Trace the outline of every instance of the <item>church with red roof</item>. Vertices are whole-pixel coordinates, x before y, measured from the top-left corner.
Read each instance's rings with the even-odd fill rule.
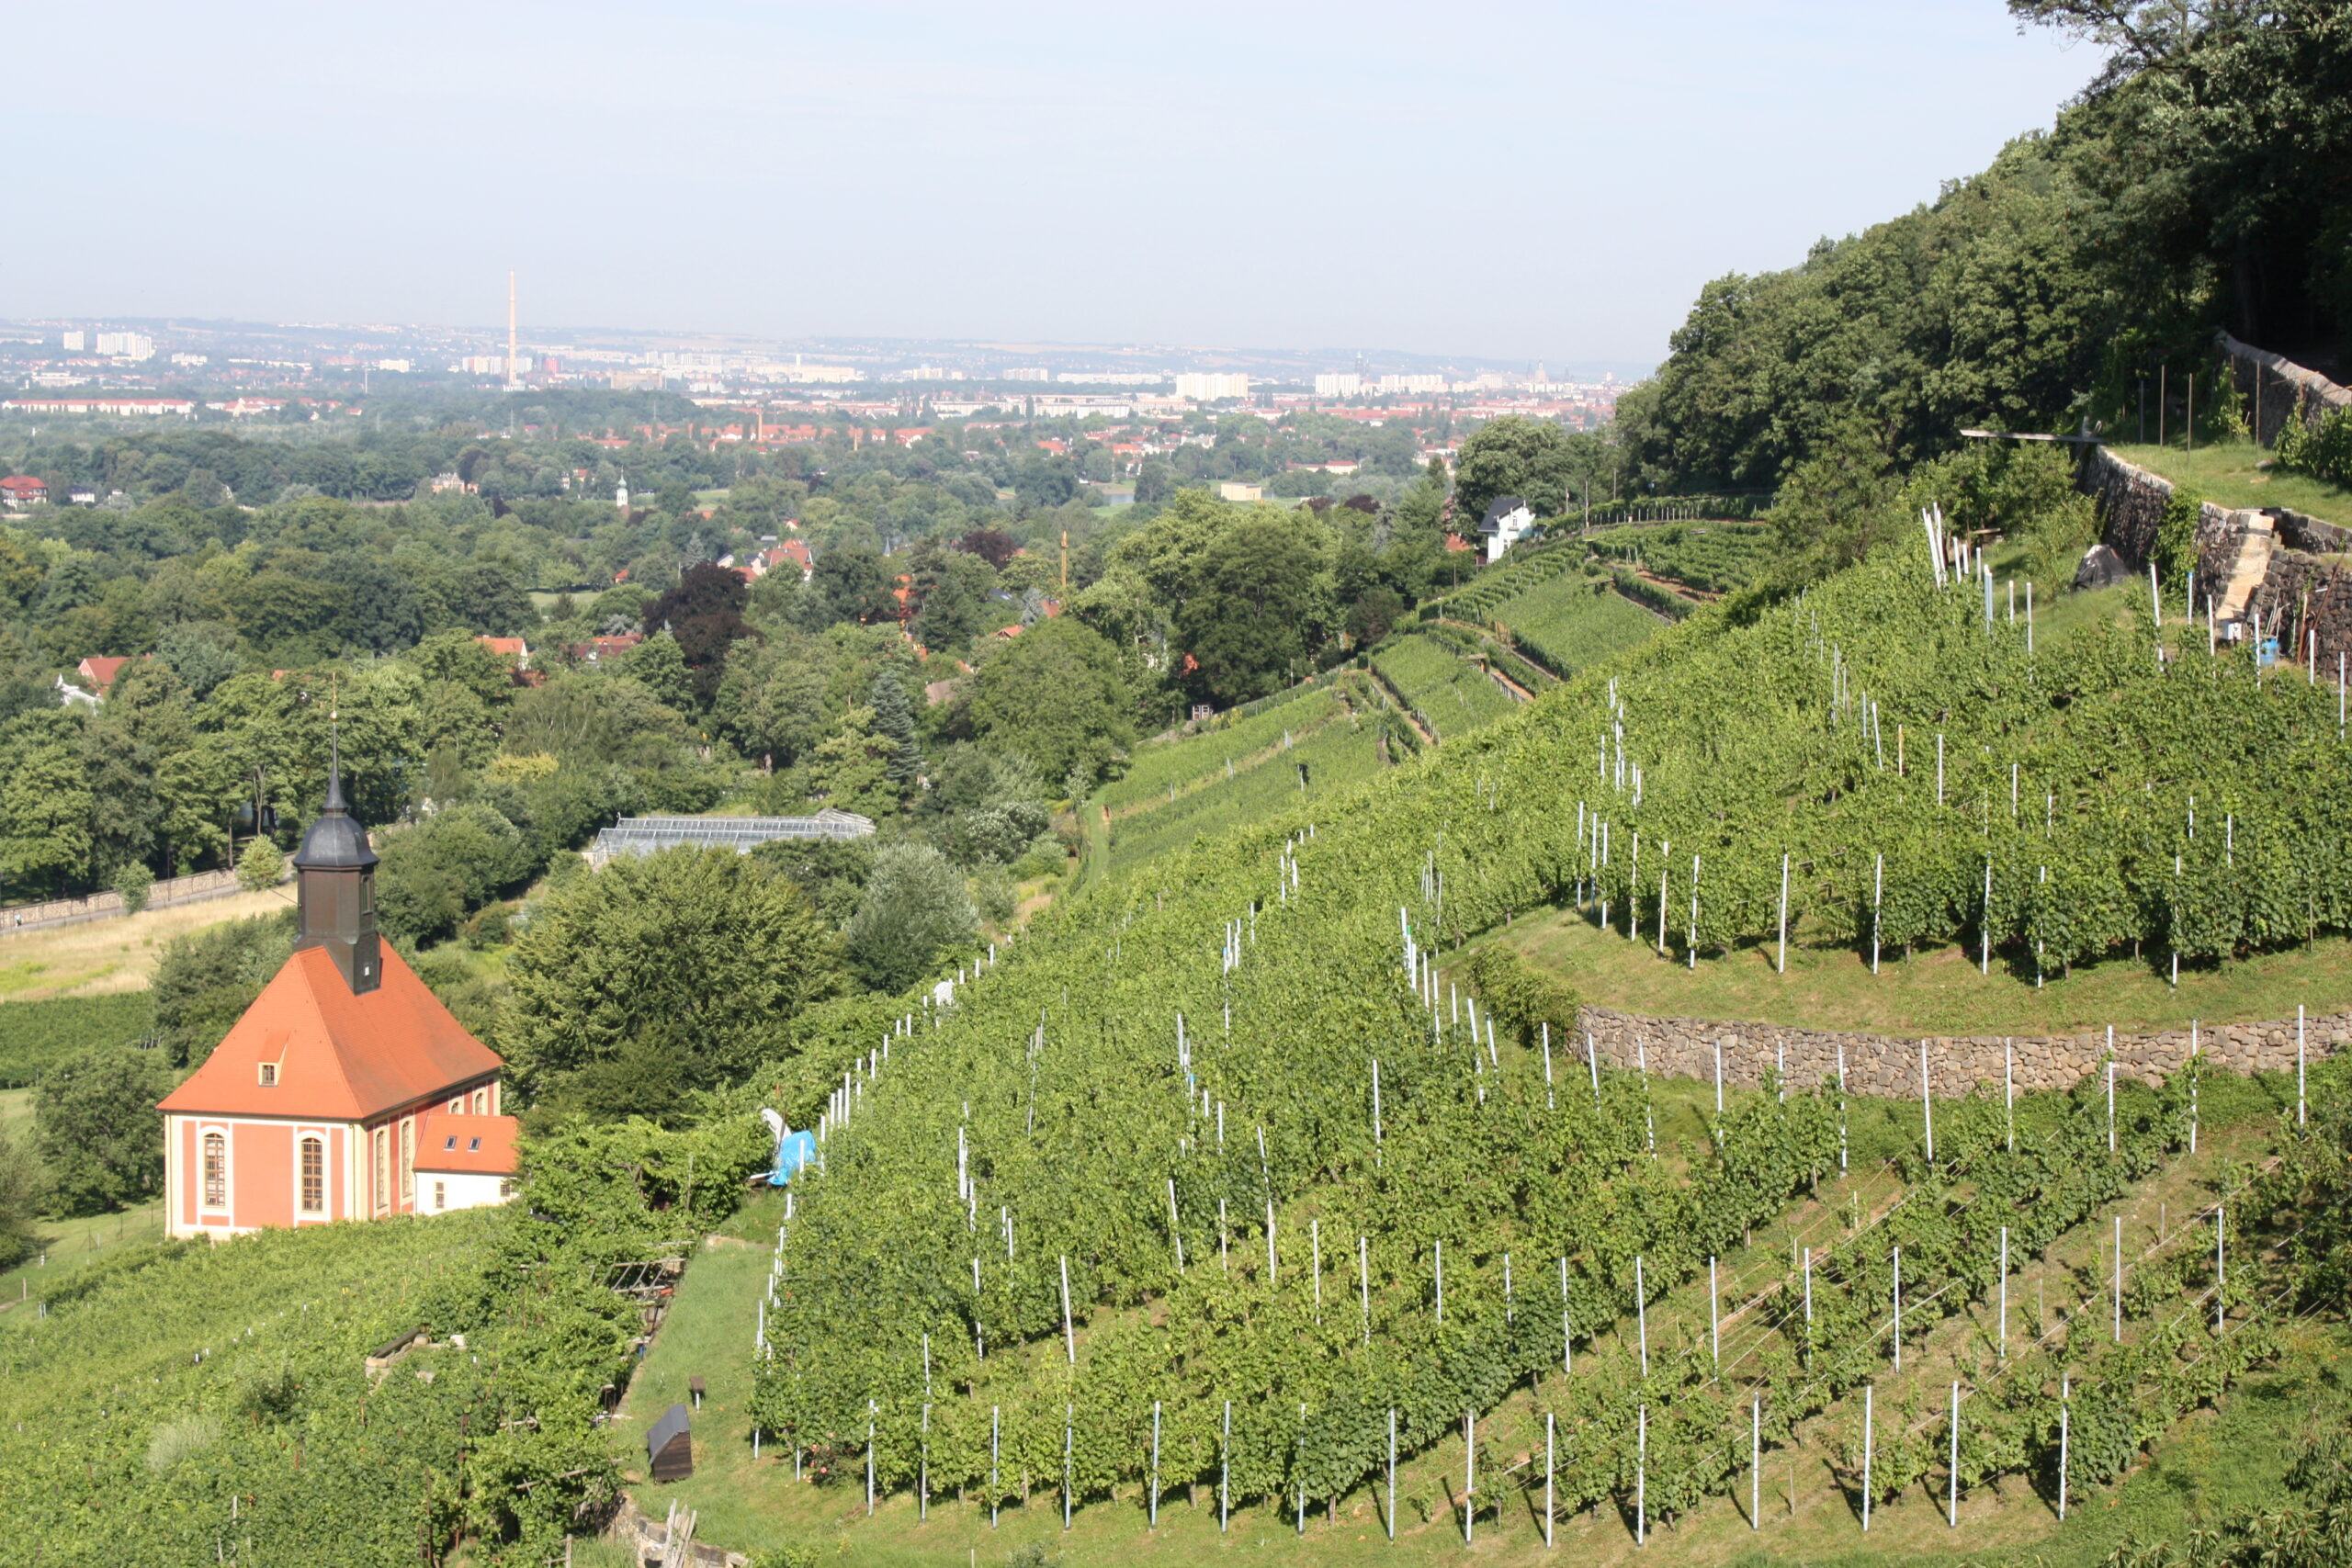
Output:
[[[293,953],[202,1066],[161,1102],[166,1134],[166,1215],[172,1235],[223,1237],[254,1230],[440,1212],[500,1201],[511,1193],[515,1169],[515,1120],[501,1111],[501,1058],[467,1031],[376,931],[374,886],[377,857],[345,801],[337,766],[331,770],[328,799],[293,861],[299,878],[299,932]]]

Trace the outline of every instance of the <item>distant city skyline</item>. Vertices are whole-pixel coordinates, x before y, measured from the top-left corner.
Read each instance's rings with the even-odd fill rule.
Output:
[[[26,159],[17,197],[44,226],[14,252],[0,311],[21,318],[435,323],[503,333],[505,269],[521,273],[525,337],[583,331],[1010,344],[1334,344],[1423,356],[1623,366],[1654,364],[1707,278],[1794,265],[1816,236],[1847,234],[1934,197],[1940,181],[1973,173],[2091,77],[2097,54],[2042,31],[2020,37],[1997,0],[1928,0],[1894,9],[1840,0],[1640,7],[1491,5],[1431,14],[1400,6],[1192,6],[1171,17],[1037,4],[1012,14],[909,3],[826,8],[696,3],[649,16],[610,6],[417,6],[373,15],[264,4],[201,13],[131,0],[118,36],[141,41],[115,57],[62,10],[19,18],[18,59],[59,63],[25,73],[0,113]]]

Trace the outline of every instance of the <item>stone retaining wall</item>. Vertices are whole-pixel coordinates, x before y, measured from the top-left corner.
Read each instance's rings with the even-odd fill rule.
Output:
[[[666,1522],[654,1519],[641,1510],[632,1497],[624,1493],[619,1508],[605,1533],[607,1537],[632,1552],[633,1561],[641,1563],[662,1563],[669,1544]],[[684,1557],[696,1568],[747,1568],[750,1560],[744,1553],[727,1551],[697,1541],[688,1542]]]
[[[1580,1019],[1603,1063],[1629,1070],[1644,1064],[1656,1075],[1712,1080],[1718,1042],[1726,1082],[1755,1086],[1781,1059],[1789,1087],[1804,1090],[1834,1078],[1842,1046],[1849,1087],[1860,1093],[1902,1098],[1918,1093],[1921,1039],[1699,1020],[1653,1018],[1587,1005]],[[2064,1089],[2099,1069],[2108,1051],[2105,1031],[2053,1037],[2014,1038],[2015,1081],[2020,1089]],[[2199,1029],[2198,1048],[2213,1065],[2239,1072],[2293,1069],[2296,1058],[2296,1021],[2282,1021]],[[1997,1036],[1961,1037],[1926,1036],[1930,1086],[1939,1097],[1962,1096],[1978,1083],[1998,1087],[2003,1081],[2005,1040]],[[2188,1030],[2114,1036],[2114,1052],[2120,1070],[2149,1083],[2160,1083],[2188,1058]],[[2304,1028],[2309,1058],[2352,1049],[2352,1011],[2308,1019]]]
[[[2320,557],[2352,550],[2352,531],[2285,509],[2263,509],[2275,519],[2276,541],[2264,580],[2248,601],[2247,613],[2258,613],[2266,633],[2281,633],[2281,655],[2300,663],[2309,653],[2308,633],[2317,633],[2319,668],[2332,672],[2339,655],[2352,656],[2352,570]],[[2137,574],[2144,574],[2156,537],[2160,515],[2175,487],[2163,478],[2095,446],[2085,460],[2080,486],[2099,500],[2105,540]],[[2217,597],[2233,572],[2249,515],[2206,501],[2200,507],[2197,540],[2198,598]],[[2178,610],[2177,597],[2167,604],[2168,614]]]
[[[2156,544],[2161,515],[2175,488],[2166,479],[2123,460],[2104,447],[2090,447],[2081,473],[2080,487],[2098,500],[2104,539],[2136,573],[2143,576]],[[2232,528],[2230,510],[2207,501],[2199,510],[2198,570],[2200,581],[2226,581],[2244,527]]]
[[[2299,413],[2306,423],[2315,423],[2331,409],[2352,408],[2352,391],[2280,355],[2248,346],[2225,332],[2216,335],[2242,396],[2245,397],[2255,419],[2256,439],[2260,446],[2274,446],[2288,419]]]

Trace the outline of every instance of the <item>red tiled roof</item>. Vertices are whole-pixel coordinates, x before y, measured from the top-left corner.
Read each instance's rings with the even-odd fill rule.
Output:
[[[503,1060],[470,1035],[388,942],[380,948],[382,973],[379,990],[354,996],[324,947],[308,948],[293,953],[202,1066],[160,1103],[164,1111],[348,1120],[364,1120],[496,1074]],[[266,1062],[277,1064],[276,1085],[262,1088],[257,1068]]]
[[[121,656],[92,656],[83,659],[77,667],[77,672],[92,682],[100,694],[107,693],[130,660]]]
[[[519,1168],[515,1150],[518,1119],[506,1115],[455,1114],[442,1111],[429,1112],[419,1120],[414,1168],[418,1172],[512,1175]]]

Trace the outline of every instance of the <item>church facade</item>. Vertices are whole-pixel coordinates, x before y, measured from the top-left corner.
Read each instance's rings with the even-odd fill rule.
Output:
[[[175,1236],[214,1235],[440,1211],[501,1201],[513,1190],[516,1124],[501,1105],[501,1058],[473,1037],[377,932],[374,853],[342,795],[338,767],[331,772],[328,799],[294,860],[300,884],[296,950],[204,1064],[160,1103],[165,1130],[167,1230]]]

